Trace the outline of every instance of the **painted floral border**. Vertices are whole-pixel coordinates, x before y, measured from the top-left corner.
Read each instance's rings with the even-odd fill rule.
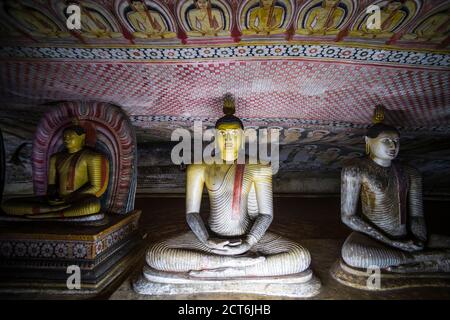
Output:
[[[135,61],[170,61],[200,59],[227,58],[257,58],[262,57],[283,58],[297,58],[295,57],[361,61],[375,63],[388,63],[404,65],[410,65],[444,67],[450,67],[450,55],[428,52],[404,51],[399,50],[360,48],[326,45],[308,45],[304,44],[296,45],[255,45],[220,47],[168,48],[84,48],[40,47],[0,47],[0,58],[25,58],[58,59]]]

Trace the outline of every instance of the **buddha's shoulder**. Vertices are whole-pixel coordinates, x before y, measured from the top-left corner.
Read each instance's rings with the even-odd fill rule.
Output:
[[[187,165],[186,170],[191,173],[198,172],[203,172],[209,167],[211,167],[212,166],[204,163],[197,164],[193,163],[195,164],[191,164]]]
[[[413,176],[421,176],[421,174],[419,170],[415,167],[409,164],[398,163],[394,163],[397,167],[408,175]]]
[[[272,168],[270,164],[264,164],[259,163],[255,164],[246,164],[246,169],[250,172],[257,174],[268,174],[272,175]]]
[[[94,149],[90,148],[85,148],[84,150],[83,148],[82,155],[80,156],[84,157],[89,158],[106,158],[106,155]]]
[[[342,174],[360,174],[361,172],[365,172],[370,165],[369,161],[371,161],[366,157],[359,157],[361,158],[356,158],[351,160],[344,166],[342,170]]]

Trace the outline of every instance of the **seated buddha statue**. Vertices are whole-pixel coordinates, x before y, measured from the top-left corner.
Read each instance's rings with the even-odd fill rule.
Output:
[[[342,18],[345,14],[344,10],[338,6],[340,0],[325,0],[322,2],[322,6],[312,9],[310,14],[307,19],[305,26],[305,28],[301,28],[296,31],[297,34],[308,35],[335,35],[339,33],[339,29],[337,28],[340,23]]]
[[[394,31],[402,22],[406,16],[406,13],[402,9],[403,5],[401,1],[390,1],[381,9],[380,14],[380,24],[379,28],[369,28],[367,22],[370,17],[369,14],[358,30],[354,30],[350,32],[350,36],[358,36],[370,38],[389,38],[394,35]]]
[[[409,40],[428,41],[440,42],[446,39],[450,34],[450,9],[435,14],[428,18],[424,21],[415,29],[413,33],[404,34],[403,39]]]
[[[172,38],[176,36],[176,32],[171,32],[167,29],[163,20],[161,16],[158,12],[147,10],[146,4],[139,0],[135,0],[131,2],[131,7],[133,11],[127,14],[128,20],[135,30],[133,33],[133,37],[146,39],[147,38]]]
[[[344,167],[342,172],[341,203],[341,220],[354,231],[345,241],[342,250],[342,259],[350,267],[367,269],[376,266],[387,272],[403,273],[418,272],[450,272],[450,237],[434,235],[428,235],[425,223],[422,200],[422,182],[420,173],[412,167],[402,165],[394,161],[399,151],[399,133],[396,128],[382,123],[384,115],[383,108],[377,107],[374,118],[375,124],[368,129],[366,136],[366,151],[368,156]],[[362,215],[357,214],[359,198],[362,205]]]
[[[65,129],[63,133],[64,143],[66,150],[53,154],[49,159],[48,182],[47,195],[39,197],[13,198],[3,203],[2,208],[7,215],[32,219],[54,219],[83,217],[98,214],[101,210],[100,197],[104,194],[108,186],[109,174],[109,162],[105,156],[85,146],[86,133],[84,128],[78,125],[74,125]]]
[[[54,38],[65,38],[70,37],[70,33],[66,31],[61,30],[57,24],[47,17],[42,13],[33,8],[24,5],[19,2],[10,0],[6,2],[6,9],[10,16],[18,22],[27,28],[27,32],[32,36]]]
[[[277,0],[260,0],[260,6],[255,8],[251,9],[249,16],[248,28],[241,32],[245,35],[262,35],[279,34],[283,33],[287,30],[281,27],[283,20],[284,9],[275,5]]]
[[[234,116],[234,102],[230,99],[226,99],[224,109],[225,115],[216,122],[216,139],[219,155],[218,160],[211,164],[190,164],[187,169],[186,202],[186,218],[190,231],[151,245],[146,254],[146,262],[151,269],[170,273],[183,273],[196,278],[222,279],[229,277],[246,277],[255,276],[259,277],[289,275],[299,273],[307,269],[311,260],[309,252],[298,244],[272,232],[267,231],[273,218],[272,170],[270,165],[256,164],[241,164],[237,161],[243,139],[243,125],[240,119]],[[204,186],[207,190],[210,203],[209,219],[205,223],[200,214],[200,207]]]
[[[193,0],[196,8],[188,11],[188,19],[191,29],[192,30],[187,32],[187,35],[196,37],[201,36],[223,36],[230,35],[229,31],[224,30],[224,22],[221,14],[219,10],[212,7],[210,0]]]
[[[123,38],[123,34],[114,30],[109,21],[98,11],[86,6],[82,6],[80,3],[81,11],[81,33],[83,37],[94,39],[109,39]]]

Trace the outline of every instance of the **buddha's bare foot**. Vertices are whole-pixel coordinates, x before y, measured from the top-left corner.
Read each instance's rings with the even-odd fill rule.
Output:
[[[229,267],[227,268],[208,269],[206,270],[194,270],[189,272],[189,275],[193,277],[204,278],[218,278],[237,277],[244,276],[246,275],[245,270],[245,268],[237,268]]]
[[[260,256],[262,257],[238,257],[231,259],[230,259],[224,263],[223,264],[224,268],[229,267],[235,268],[246,267],[258,264],[265,261],[266,259],[267,258]]]

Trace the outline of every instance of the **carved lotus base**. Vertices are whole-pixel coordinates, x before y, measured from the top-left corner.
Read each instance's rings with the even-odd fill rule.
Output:
[[[359,289],[373,291],[377,291],[392,290],[419,287],[450,287],[450,273],[411,273],[407,274],[390,272],[381,269],[379,282],[377,283],[375,274],[369,270],[362,269],[351,267],[341,260],[338,260],[332,267],[330,271],[333,278],[343,285]]]
[[[321,285],[319,279],[314,276],[313,272],[309,269],[301,273],[283,276],[267,277],[242,277],[217,279],[199,278],[192,277],[185,273],[175,273],[158,271],[147,266],[145,266],[142,274],[133,279],[133,288],[137,293],[145,295],[164,295],[187,294],[210,293],[237,293],[256,294],[268,296],[279,296],[303,298],[315,296],[319,293]]]

